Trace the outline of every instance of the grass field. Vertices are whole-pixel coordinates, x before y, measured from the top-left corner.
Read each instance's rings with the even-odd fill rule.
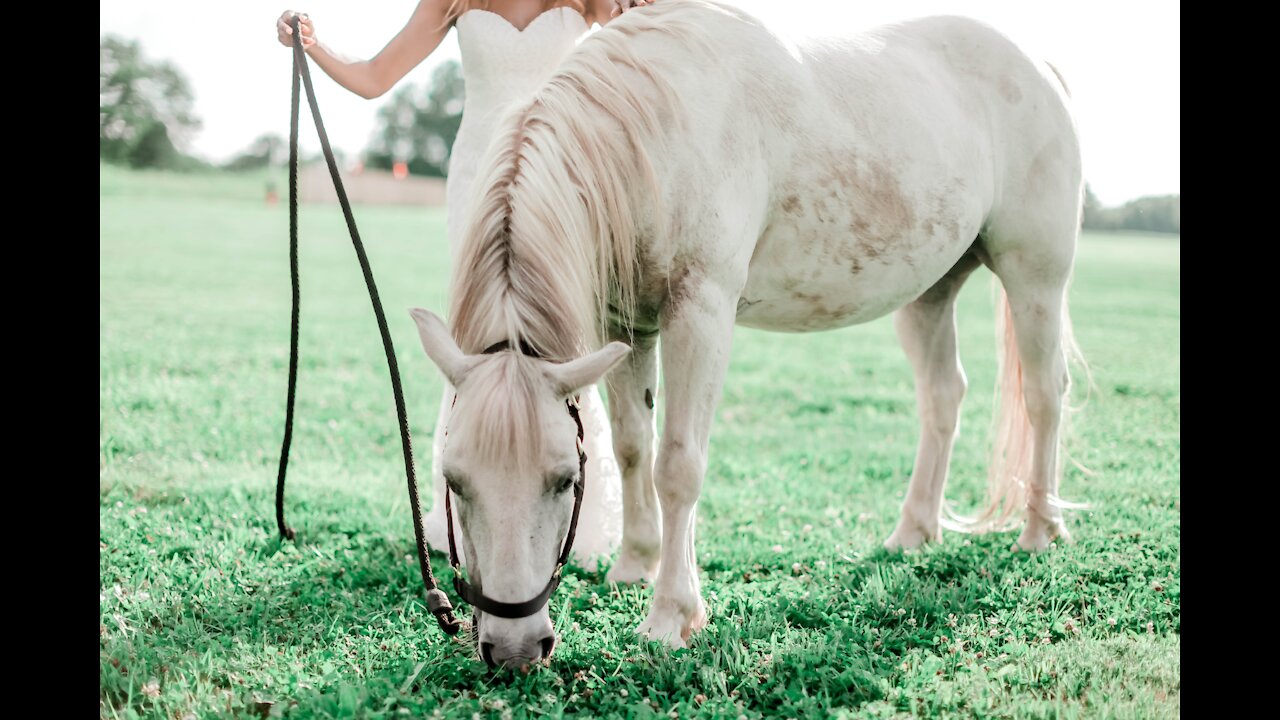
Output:
[[[685,650],[672,652],[634,636],[651,589],[609,586],[599,573],[571,570],[551,604],[561,641],[550,665],[525,674],[489,673],[469,645],[442,637],[423,605],[389,383],[369,303],[337,208],[302,208],[302,356],[289,507],[300,540],[282,544],[275,536],[272,496],[283,415],[288,349],[287,208],[262,203],[263,177],[176,178],[100,170],[100,714],[104,717],[759,717],[1174,717],[1180,715],[1180,245],[1176,237],[1084,236],[1070,300],[1077,334],[1097,384],[1075,421],[1070,453],[1093,474],[1069,468],[1063,495],[1092,505],[1068,517],[1076,542],[1036,556],[1009,552],[1016,532],[971,537],[948,532],[939,546],[900,555],[879,549],[897,518],[918,439],[912,377],[888,320],[810,336],[770,334],[741,328],[716,425],[698,523],[699,563],[712,622]],[[443,211],[361,207],[357,215],[389,317],[404,378],[419,465],[427,473],[440,379],[420,348],[407,307],[445,308],[446,264]],[[960,511],[972,510],[983,496],[995,362],[990,274],[977,272],[960,300],[960,344],[970,383],[947,496]]]

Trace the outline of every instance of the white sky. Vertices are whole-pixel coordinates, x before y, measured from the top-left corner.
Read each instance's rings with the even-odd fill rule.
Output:
[[[824,33],[844,26],[851,30],[901,18],[940,13],[969,15],[992,24],[1059,68],[1071,88],[1084,149],[1086,178],[1104,204],[1115,205],[1137,196],[1180,192],[1180,4],[1169,0],[885,0],[879,3],[851,0],[730,0],[784,34]],[[226,160],[266,131],[288,135],[290,52],[275,40],[274,21],[292,0],[219,0],[213,3],[188,0],[100,0],[100,31],[139,39],[147,58],[172,60],[191,81],[203,126],[190,150],[214,161]],[[418,0],[295,0],[313,18],[318,36],[337,50],[359,58],[374,55],[405,23]],[[368,145],[380,100],[368,101],[347,92],[316,70],[318,100],[333,144],[353,157]],[[460,57],[452,32],[437,50],[402,82],[425,83],[438,63]],[[304,109],[303,152],[319,150]]]

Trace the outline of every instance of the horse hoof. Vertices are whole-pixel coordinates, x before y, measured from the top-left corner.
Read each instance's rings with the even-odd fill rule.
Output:
[[[680,612],[672,600],[655,600],[649,614],[635,631],[647,640],[662,642],[673,650],[687,647],[687,640],[693,633],[702,629],[707,624],[707,615],[704,603],[699,599],[695,610],[686,618],[685,613]]]
[[[898,526],[883,544],[887,550],[894,551],[918,548],[930,542],[937,542],[941,540],[941,533],[940,528],[935,528],[931,531],[905,520],[900,520]]]
[[[608,572],[605,580],[610,583],[627,584],[650,582],[657,576],[657,562],[647,562],[630,553],[623,552]]]
[[[1033,514],[1025,526],[1016,543],[1014,549],[1029,552],[1039,552],[1049,549],[1055,542],[1062,543],[1070,542],[1070,536],[1061,520],[1048,521]]]

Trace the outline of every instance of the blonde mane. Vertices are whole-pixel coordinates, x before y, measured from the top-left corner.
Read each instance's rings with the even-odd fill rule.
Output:
[[[627,327],[634,315],[638,276],[637,247],[642,235],[662,232],[649,218],[659,217],[660,192],[648,149],[661,131],[683,127],[683,105],[662,73],[682,60],[637,55],[638,36],[656,32],[675,36],[680,45],[712,55],[705,27],[681,11],[707,4],[670,0],[623,16],[583,41],[531,100],[517,107],[503,119],[477,177],[480,193],[475,197],[454,271],[449,320],[462,351],[474,354],[498,340],[525,340],[546,359],[562,363],[601,346],[611,308]]]

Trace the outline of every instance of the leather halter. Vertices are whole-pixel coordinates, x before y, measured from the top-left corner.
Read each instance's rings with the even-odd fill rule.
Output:
[[[450,489],[446,486],[445,503],[450,564],[454,572],[453,585],[458,596],[475,608],[494,616],[511,619],[526,617],[534,614],[544,606],[560,583],[562,570],[568,559],[575,538],[586,480],[585,469],[587,458],[583,447],[584,429],[579,410],[579,397],[575,396],[566,400],[566,406],[577,427],[577,446],[579,462],[578,480],[574,485],[574,503],[569,528],[553,574],[544,589],[536,596],[523,602],[509,603],[495,600],[487,596],[478,588],[468,583],[463,577],[455,541]],[[482,354],[491,354],[503,351],[515,351],[510,342],[503,340],[485,349]],[[542,357],[522,338],[518,343],[519,352],[527,356],[537,358]],[[456,393],[453,402],[457,399]]]

